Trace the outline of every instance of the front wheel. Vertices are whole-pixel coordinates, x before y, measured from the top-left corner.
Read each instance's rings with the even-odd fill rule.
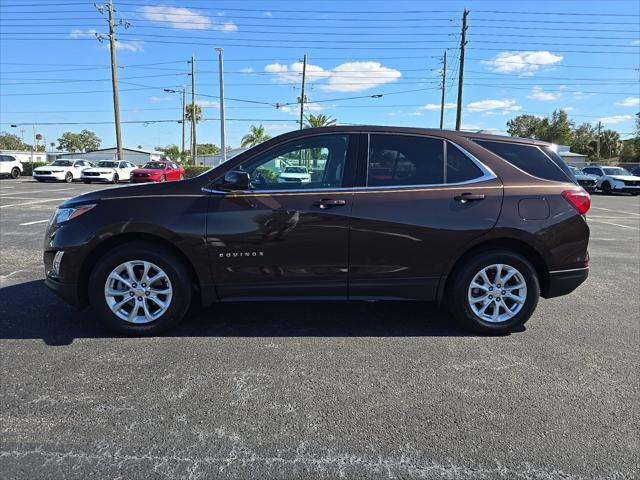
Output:
[[[167,176],[163,175],[161,176],[159,181],[162,183],[166,181],[166,177]]]
[[[73,181],[73,175],[71,172],[67,172],[65,175],[64,180],[67,183],[72,183]]]
[[[605,182],[602,185],[602,190],[605,195],[612,195],[612,188],[610,184],[611,183]]]
[[[112,183],[115,184],[119,183],[119,175],[116,173],[115,172],[112,178]]]
[[[183,262],[170,250],[156,245],[140,242],[120,246],[109,252],[97,265],[91,274],[88,291],[90,303],[107,327],[118,332],[130,335],[154,335],[175,327],[182,319],[190,306],[192,294],[190,276]]]
[[[540,292],[539,280],[536,271],[529,261],[520,254],[506,250],[493,250],[480,253],[470,258],[455,272],[447,292],[449,309],[454,318],[468,328],[481,333],[500,333],[510,331],[522,325],[531,317],[538,303]]]
[[[84,184],[91,184],[91,181],[87,180],[83,180]]]
[[[19,168],[15,167],[11,170],[11,174],[10,175],[12,179],[16,179],[20,176],[20,172]]]

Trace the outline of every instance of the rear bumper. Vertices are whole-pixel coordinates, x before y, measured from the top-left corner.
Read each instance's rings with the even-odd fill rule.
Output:
[[[542,296],[545,298],[551,298],[566,295],[572,292],[588,278],[589,271],[589,267],[585,267],[583,268],[558,271],[553,271],[549,273],[549,280],[546,291],[542,292]]]

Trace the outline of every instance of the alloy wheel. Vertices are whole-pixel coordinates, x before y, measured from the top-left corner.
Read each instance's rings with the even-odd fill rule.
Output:
[[[474,276],[468,288],[468,304],[471,310],[477,317],[486,322],[497,323],[509,321],[521,311],[527,299],[527,286],[523,275],[515,267],[505,264],[494,264],[483,268]]]
[[[142,324],[153,322],[163,315],[170,307],[173,294],[171,282],[167,274],[159,267],[151,262],[140,260],[131,260],[118,265],[108,276],[105,283],[104,294],[108,306],[117,317],[129,323]]]

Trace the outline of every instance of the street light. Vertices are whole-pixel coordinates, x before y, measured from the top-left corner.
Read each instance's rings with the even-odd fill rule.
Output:
[[[185,108],[185,101],[186,89],[183,85],[181,92],[171,89],[166,88],[163,90],[167,93],[181,93],[182,118],[181,122],[182,128],[182,138],[180,155],[181,161],[183,158],[183,154],[185,150],[185,119],[186,113]],[[192,110],[192,114],[194,113]]]
[[[222,162],[226,162],[226,152],[225,129],[225,120],[224,97],[224,81],[223,58],[223,48],[214,48],[214,50],[218,52],[219,56],[219,72],[220,94],[220,106],[221,138],[221,142]]]

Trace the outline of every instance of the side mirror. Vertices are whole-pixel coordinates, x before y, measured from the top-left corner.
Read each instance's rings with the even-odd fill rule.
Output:
[[[250,186],[250,176],[247,172],[239,170],[233,170],[226,173],[223,180],[219,185],[219,188],[226,191],[245,190],[249,190]]]

